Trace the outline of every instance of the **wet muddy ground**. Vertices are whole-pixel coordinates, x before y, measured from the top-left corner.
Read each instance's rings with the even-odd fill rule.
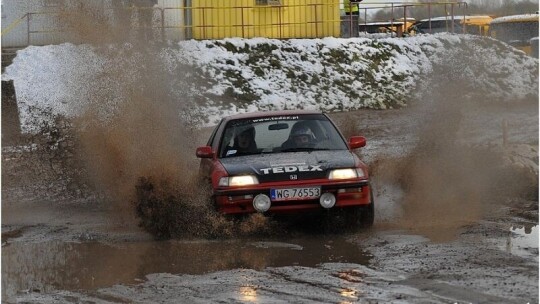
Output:
[[[479,212],[475,196],[467,196],[457,210],[433,206],[447,213],[429,213],[426,206],[420,204],[413,212],[426,215],[406,222],[411,210],[407,199],[414,186],[407,188],[400,178],[387,177],[385,165],[401,160],[417,147],[426,124],[426,112],[419,105],[403,109],[382,111],[367,110],[332,115],[345,133],[361,133],[367,137],[369,145],[358,153],[373,168],[376,191],[376,220],[372,229],[340,232],[310,229],[318,223],[276,223],[289,229],[276,234],[220,238],[195,238],[158,240],[137,226],[136,220],[125,214],[118,216],[116,209],[94,194],[62,195],[60,190],[48,195],[50,188],[67,186],[59,180],[51,180],[41,183],[23,164],[32,149],[22,145],[3,146],[2,161],[2,301],[8,303],[209,303],[495,303],[538,303],[538,184],[534,177],[525,193],[497,197]],[[461,115],[459,139],[473,146],[483,145],[510,155],[511,163],[538,177],[538,119],[537,104],[512,107],[471,106]],[[507,137],[511,146],[502,149],[502,119],[508,120]]]

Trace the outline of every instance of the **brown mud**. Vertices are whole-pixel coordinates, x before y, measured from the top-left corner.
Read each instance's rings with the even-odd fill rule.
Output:
[[[234,295],[228,301],[233,303],[236,296],[245,296],[244,286],[236,275],[237,269],[251,269],[250,278],[259,285],[270,284],[270,289],[257,289],[260,302],[317,300],[330,302],[351,299],[377,299],[381,301],[404,299],[408,302],[446,302],[439,297],[465,300],[485,298],[487,302],[509,303],[538,298],[535,286],[527,282],[538,281],[538,270],[534,266],[538,251],[537,239],[522,246],[519,241],[537,232],[538,216],[537,187],[533,173],[511,163],[503,163],[501,154],[505,152],[489,145],[445,145],[445,151],[436,149],[437,140],[432,141],[428,149],[439,153],[426,153],[420,136],[409,136],[412,131],[423,129],[418,124],[418,107],[384,111],[367,110],[331,115],[339,125],[343,120],[359,122],[359,131],[368,136],[368,147],[357,151],[371,167],[376,193],[376,220],[373,229],[334,233],[316,228],[321,222],[298,219],[292,222],[256,216],[237,222],[215,215],[205,203],[204,191],[165,179],[140,180],[157,185],[146,198],[153,197],[160,204],[170,202],[158,215],[152,236],[137,226],[137,222],[124,220],[114,215],[119,209],[96,193],[58,196],[64,184],[61,179],[32,174],[31,166],[18,167],[30,160],[43,165],[37,167],[50,169],[48,157],[33,157],[47,150],[37,149],[3,154],[2,221],[3,243],[3,298],[8,303],[20,300],[37,303],[65,302],[69,300],[145,301],[143,293],[166,302],[167,297],[152,293],[170,279],[176,291],[167,291],[177,297],[187,297],[192,300],[217,301],[226,289]],[[513,115],[522,117],[515,125],[537,119],[528,107],[513,110]],[[313,291],[317,296],[306,296],[302,290],[316,287],[349,290],[343,293]],[[181,292],[189,280],[207,292],[187,295]],[[207,283],[214,277],[231,280],[222,291]],[[509,137],[515,145],[529,142],[534,136]],[[494,134],[493,145],[500,145],[500,129],[490,129]],[[296,277],[294,284],[281,287],[281,278]],[[129,201],[130,215],[136,214],[134,201]],[[442,172],[460,180],[454,184]],[[167,280],[156,273],[172,273]],[[155,235],[173,240],[155,241]],[[123,289],[134,284],[141,290]],[[397,281],[388,289],[389,278]],[[507,276],[508,269],[514,269],[513,276]],[[306,246],[306,242],[316,244],[321,247]],[[38,184],[47,184],[48,188],[39,188]],[[271,290],[283,290],[288,296]],[[195,275],[187,280],[181,275]],[[379,288],[386,291],[376,296]],[[284,277],[274,271],[288,273]],[[339,285],[330,278],[339,278]],[[516,235],[516,229],[526,229]],[[314,284],[316,276],[322,281]],[[489,279],[482,279],[487,272]]]

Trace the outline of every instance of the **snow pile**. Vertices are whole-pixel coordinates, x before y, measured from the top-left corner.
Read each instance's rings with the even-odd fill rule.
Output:
[[[293,109],[300,108],[333,111],[368,107],[381,109],[405,105],[410,90],[414,85],[415,76],[430,71],[429,62],[417,45],[398,44],[399,40],[382,43],[377,40],[325,38],[309,40],[284,40],[254,39],[250,40],[228,39],[220,41],[191,41],[181,44],[181,48],[176,52],[177,58],[185,59],[202,70],[215,83],[210,93],[221,96],[226,95],[244,103],[244,107],[250,110]],[[201,59],[200,54],[205,54]]]
[[[433,65],[435,73],[429,77],[436,78],[438,82],[443,81],[458,82],[462,87],[463,99],[472,98],[478,101],[497,101],[512,102],[526,100],[538,100],[538,59],[527,56],[521,51],[493,38],[481,38],[469,35],[459,35],[435,34],[434,36],[422,35],[407,39],[408,43],[420,46]]]
[[[365,38],[339,38],[278,40],[261,38],[253,39],[234,38],[214,41],[185,41],[158,49],[141,51],[128,44],[116,46],[98,47],[67,44],[27,48],[18,52],[16,57],[3,76],[3,80],[14,79],[23,129],[28,131],[35,121],[31,110],[37,108],[70,117],[76,116],[89,110],[103,112],[109,116],[119,102],[128,101],[141,85],[141,79],[161,79],[168,92],[161,94],[176,100],[205,122],[211,124],[228,114],[261,110],[290,109],[314,109],[330,112],[369,108],[384,109],[403,106],[418,98],[418,87],[429,91],[434,74],[444,75],[445,81],[460,81],[465,84],[464,91],[484,99],[512,101],[538,98],[538,60],[493,39],[464,35],[439,34],[402,38],[371,39]],[[152,54],[153,62],[144,61],[145,55],[140,53]],[[105,109],[96,109],[96,100],[104,101],[98,106]]]

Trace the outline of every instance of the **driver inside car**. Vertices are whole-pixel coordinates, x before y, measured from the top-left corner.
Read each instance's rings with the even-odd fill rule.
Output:
[[[302,125],[295,125],[291,131],[289,139],[282,144],[282,149],[284,150],[288,149],[305,148],[312,148],[316,145],[316,140],[312,132],[309,127]]]
[[[255,131],[254,127],[250,126],[250,127],[242,131],[235,137],[233,146],[227,149],[226,156],[241,155],[252,154],[257,153],[258,149],[255,140]]]

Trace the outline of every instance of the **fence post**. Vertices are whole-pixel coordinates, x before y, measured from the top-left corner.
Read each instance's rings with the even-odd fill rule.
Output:
[[[190,4],[188,0],[183,0],[183,4],[182,2],[183,8],[183,14],[184,34],[184,40],[190,39],[192,37],[192,33],[190,35],[190,28],[192,32],[192,29],[192,28],[189,16],[188,9],[189,8],[191,8],[191,2]]]
[[[394,23],[393,25],[394,19],[394,4],[392,1],[391,6],[391,20],[390,18],[391,26],[391,37],[394,37]]]
[[[401,32],[401,36],[403,37],[405,32],[405,27],[407,20],[407,16],[406,9],[407,11],[407,6],[405,5],[403,10],[404,12],[404,19]]]
[[[349,2],[349,38],[352,37],[353,37],[352,34],[353,16],[352,13],[352,4],[353,3]]]
[[[508,121],[505,119],[503,119],[502,124],[502,141],[503,147],[506,147],[508,143]]]
[[[284,11],[284,6],[282,5],[280,5],[278,11],[279,17],[279,22],[280,38],[283,39],[284,33],[283,17]],[[317,27],[316,29],[318,29]]]
[[[242,4],[241,9],[241,20],[242,28],[241,26],[242,30],[242,38],[246,38],[245,33],[244,15],[244,7]],[[234,32],[236,33],[236,28]]]
[[[205,15],[205,11],[206,7],[201,7],[202,13],[202,19],[203,35],[203,39],[207,39],[206,36],[206,32]]]
[[[447,33],[449,31],[448,24],[448,12],[447,5],[445,2],[444,6],[445,14],[445,27]]]
[[[365,8],[364,11],[364,25],[367,31],[367,8]],[[357,24],[356,28],[356,32],[360,31],[359,30],[359,26]],[[356,36],[358,36],[357,34]]]
[[[317,5],[319,4],[316,4],[314,5],[315,9],[315,26],[316,38],[319,38],[318,28],[319,24],[318,16],[317,11],[318,11],[317,9]]]
[[[161,36],[162,42],[164,42],[166,41],[165,32],[165,13],[163,8],[158,8],[161,14]]]
[[[429,28],[430,34],[432,34],[432,30],[431,15],[431,3],[428,3],[428,10],[429,24]]]
[[[31,15],[29,12],[27,15],[27,46],[31,45],[30,44],[30,21]]]
[[[465,2],[461,2],[463,5],[463,16],[467,16],[467,3]],[[464,22],[463,27],[463,32],[465,35],[466,31],[466,25]]]
[[[451,32],[454,33],[455,33],[454,26],[455,19],[454,16],[454,3],[452,3],[451,6],[451,16],[452,20],[451,27]]]

